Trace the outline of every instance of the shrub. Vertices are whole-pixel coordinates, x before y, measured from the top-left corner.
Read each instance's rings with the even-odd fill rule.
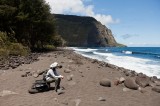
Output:
[[[0,58],[4,58],[8,57],[9,53],[10,52],[6,49],[2,48],[0,48]]]
[[[9,55],[14,55],[19,56],[17,55],[23,56],[27,55],[30,51],[28,48],[23,46],[22,44],[18,43],[11,43],[11,45],[9,47]]]

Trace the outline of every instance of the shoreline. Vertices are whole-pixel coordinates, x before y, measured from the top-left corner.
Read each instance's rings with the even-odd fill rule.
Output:
[[[97,59],[98,61],[102,61],[112,65],[116,66],[120,68],[124,68],[126,70],[131,71],[135,71],[137,73],[142,73],[149,77],[154,77],[152,76],[159,78],[160,80],[159,70],[160,72],[159,68],[160,68],[158,64],[159,63],[153,64],[152,65],[151,62],[155,62],[154,60],[150,60],[147,58],[140,58],[139,56],[139,58],[129,55],[131,56],[120,54],[119,54],[120,56],[113,55],[115,54],[110,52],[109,51],[109,55],[108,52],[102,52],[98,50],[100,49],[92,48],[94,49],[90,48],[88,49],[75,48],[75,52],[85,57],[87,57],[93,59]],[[130,52],[132,52],[131,50]],[[149,62],[150,64],[148,64]],[[73,49],[74,51],[74,48]],[[155,68],[156,67],[158,68]]]
[[[74,50],[62,50],[60,51],[55,51],[41,54],[38,58],[38,61],[34,62],[30,64],[24,64],[15,69],[11,69],[7,70],[0,75],[0,85],[1,83],[0,92],[0,100],[1,106],[15,106],[19,105],[26,106],[26,105],[37,106],[39,105],[44,106],[48,105],[49,106],[53,105],[56,106],[63,106],[67,105],[70,106],[74,106],[77,104],[81,106],[98,106],[96,105],[104,106],[108,105],[113,106],[126,106],[130,105],[135,106],[159,106],[160,100],[159,102],[160,94],[152,90],[153,87],[151,85],[144,87],[139,87],[139,89],[135,90],[130,89],[126,87],[124,83],[119,83],[119,79],[123,77],[126,80],[131,78],[135,80],[137,76],[132,76],[137,73],[129,73],[123,68],[118,67],[104,62],[93,59],[87,58],[72,51]],[[61,69],[59,69],[59,73],[65,77],[60,84],[65,88],[65,93],[61,95],[57,95],[53,89],[47,92],[40,93],[34,94],[30,94],[27,92],[29,87],[35,80],[42,79],[41,75],[34,77],[34,73],[42,71],[47,69],[51,63],[56,61],[64,67]],[[100,82],[103,78],[107,78],[111,83],[111,87],[105,87],[100,85]],[[17,94],[12,94],[5,96],[1,96],[3,90],[8,90],[16,93]],[[152,78],[153,81],[159,81],[160,79]],[[22,77],[25,73],[31,73],[23,77]],[[139,76],[143,76],[143,74],[138,74]],[[153,85],[157,83],[154,82]],[[54,84],[51,85],[54,86]],[[150,98],[148,99],[145,98]]]

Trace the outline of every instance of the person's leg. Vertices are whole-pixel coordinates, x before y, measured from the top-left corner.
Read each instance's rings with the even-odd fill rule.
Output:
[[[59,77],[57,80],[56,78],[55,85],[55,91],[57,92],[58,89],[60,89],[60,85],[61,79]]]
[[[46,81],[50,89],[50,83],[56,82],[55,81],[55,79],[51,78],[50,78],[47,80]]]

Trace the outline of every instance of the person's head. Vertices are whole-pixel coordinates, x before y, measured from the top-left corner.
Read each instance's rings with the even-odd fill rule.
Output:
[[[60,65],[56,62],[55,62],[51,64],[50,67],[52,69],[58,68],[62,68],[62,65]]]

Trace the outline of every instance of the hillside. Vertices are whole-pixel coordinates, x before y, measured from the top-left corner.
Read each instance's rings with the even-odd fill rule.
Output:
[[[56,21],[56,28],[59,35],[66,41],[66,45],[69,46],[79,46],[98,47],[112,46],[116,46],[117,44],[114,38],[110,29],[109,29],[104,25],[103,25],[95,19],[92,17],[85,17],[81,16],[67,15],[53,14],[54,17]]]

